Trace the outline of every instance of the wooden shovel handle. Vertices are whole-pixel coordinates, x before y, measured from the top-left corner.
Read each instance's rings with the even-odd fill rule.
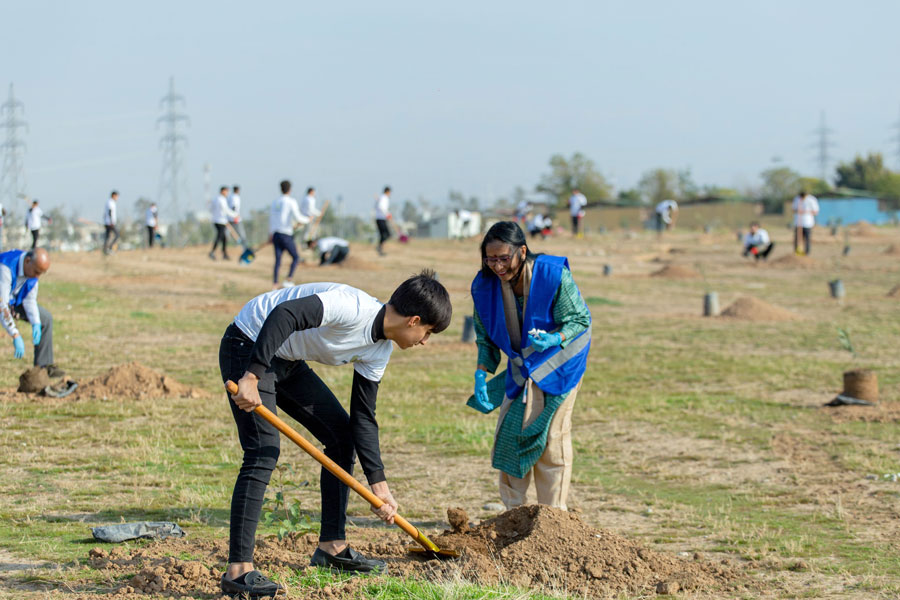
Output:
[[[360,495],[376,509],[381,507],[384,502],[341,467],[321,451],[304,438],[300,434],[267,408],[261,404],[253,410],[295,443],[341,481]],[[420,543],[424,548],[435,552],[439,551],[438,547],[416,528],[399,514],[394,514],[394,520],[395,524]],[[237,384],[229,380],[225,384],[229,394],[235,394],[239,391]]]

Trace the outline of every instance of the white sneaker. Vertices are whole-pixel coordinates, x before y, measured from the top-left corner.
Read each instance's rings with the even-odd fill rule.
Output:
[[[292,281],[286,280],[282,282],[282,287],[285,288],[293,287],[295,285]]]

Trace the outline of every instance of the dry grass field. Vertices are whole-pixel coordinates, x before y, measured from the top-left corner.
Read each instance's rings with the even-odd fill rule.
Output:
[[[570,505],[589,526],[614,532],[663,553],[728,562],[749,588],[697,590],[679,597],[896,598],[900,595],[900,481],[890,475],[900,471],[900,294],[888,295],[900,282],[900,255],[887,250],[900,242],[897,228],[864,228],[849,236],[851,251],[843,257],[844,238],[816,230],[811,257],[799,261],[790,252],[789,231],[771,228],[777,246],[767,264],[743,259],[733,233],[677,231],[667,235],[610,233],[577,241],[565,236],[532,243],[535,251],[566,255],[593,316],[593,346],[574,418],[576,461]],[[225,541],[230,494],[241,453],[218,373],[217,354],[221,334],[246,300],[271,289],[271,250],[249,266],[207,259],[206,248],[58,255],[41,282],[40,302],[53,312],[57,362],[82,384],[132,360],[204,392],[188,398],[111,396],[52,399],[15,393],[19,373],[29,365],[12,359],[11,343],[0,357],[0,597],[71,597],[120,593],[126,573],[113,577],[89,563],[90,527],[125,520],[174,520],[195,540]],[[379,392],[378,413],[388,477],[402,513],[432,532],[443,528],[447,507],[463,507],[475,521],[492,516],[482,505],[499,500],[489,458],[495,420],[463,406],[471,391],[476,347],[460,342],[464,316],[472,312],[469,284],[479,264],[478,241],[411,240],[409,244],[390,243],[383,259],[369,245],[355,244],[345,266],[321,268],[301,264],[295,282],[336,281],[356,286],[384,300],[398,283],[423,267],[435,268],[451,294],[455,311],[451,327],[421,347],[395,352]],[[318,506],[317,467],[300,450],[283,443],[282,470],[272,480],[313,513]],[[882,402],[871,408],[823,408],[841,389],[842,372],[860,366],[877,371]],[[765,311],[740,317],[702,317],[703,295],[715,290],[723,310],[740,297],[752,297],[789,312],[784,320],[773,320]],[[477,587],[440,591],[447,597],[523,597],[550,592]],[[384,588],[356,588],[354,593],[374,597],[434,597],[398,581]],[[350,368],[314,367],[343,400],[349,399]],[[350,509],[361,528],[373,525],[364,501],[352,497]],[[828,280],[842,279],[848,293],[841,303],[829,296]],[[299,579],[296,598],[329,582]],[[857,356],[840,348],[838,327],[849,332]],[[650,276],[668,266],[694,277]]]

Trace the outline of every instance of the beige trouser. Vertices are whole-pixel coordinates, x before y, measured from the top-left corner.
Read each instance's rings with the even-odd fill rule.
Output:
[[[538,503],[565,510],[571,477],[573,461],[573,453],[571,437],[571,417],[575,401],[581,382],[579,382],[556,411],[549,427],[545,450],[532,469],[521,478],[513,477],[502,471],[499,474],[499,493],[502,501],[507,509],[526,504],[527,493],[532,477],[535,484]],[[525,414],[523,420],[523,429],[536,419],[544,409],[544,393],[529,379]],[[501,410],[495,434],[495,438],[513,400],[505,398]]]

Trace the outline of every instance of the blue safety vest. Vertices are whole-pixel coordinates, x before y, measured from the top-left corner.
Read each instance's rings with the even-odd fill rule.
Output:
[[[591,327],[569,341],[565,348],[557,346],[540,353],[527,345],[527,332],[533,329],[556,332],[561,328],[553,319],[552,305],[561,280],[563,268],[568,268],[568,262],[565,257],[538,255],[533,263],[531,284],[521,332],[523,348],[521,354],[512,349],[506,325],[500,282],[496,276],[484,277],[480,271],[473,280],[471,291],[475,306],[492,342],[498,346],[508,357],[505,391],[508,398],[519,398],[529,377],[546,395],[559,395],[567,393],[577,385],[585,372],[591,337]]]
[[[27,278],[21,289],[17,294],[12,295],[17,286],[18,270],[20,258],[25,252],[21,250],[11,250],[0,254],[0,263],[9,268],[11,275],[10,304],[11,307],[19,306],[38,282],[37,277]]]

